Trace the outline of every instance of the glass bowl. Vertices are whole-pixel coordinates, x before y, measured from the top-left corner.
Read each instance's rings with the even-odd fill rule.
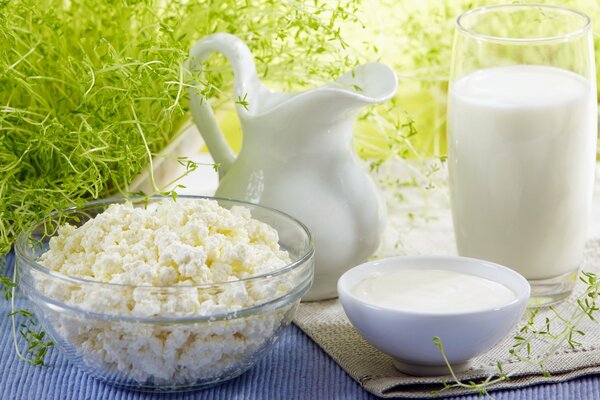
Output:
[[[192,286],[137,286],[106,283],[68,276],[49,269],[36,262],[48,248],[49,239],[57,234],[56,227],[66,222],[78,226],[102,212],[111,204],[125,202],[122,198],[93,202],[83,207],[54,213],[22,232],[17,239],[15,247],[19,287],[33,305],[35,314],[69,361],[94,377],[115,386],[144,391],[187,391],[214,385],[238,376],[247,370],[263,357],[276,342],[283,328],[291,322],[301,298],[311,286],[314,267],[312,238],[309,231],[302,223],[279,211],[240,201],[216,199],[221,207],[242,206],[250,210],[252,218],[268,224],[278,232],[280,248],[288,252],[291,262],[283,267],[269,273],[240,280]],[[242,301],[247,306],[213,307],[187,316],[177,312],[156,318],[135,310],[139,307],[123,307],[123,302],[178,305],[197,298],[203,299],[226,295]],[[144,207],[165,198],[163,196],[130,200],[137,207]],[[194,201],[205,197],[179,196]]]

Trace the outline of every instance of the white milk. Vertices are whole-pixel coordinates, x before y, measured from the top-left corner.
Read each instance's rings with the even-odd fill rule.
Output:
[[[516,299],[516,294],[509,288],[497,282],[476,276],[448,270],[407,269],[387,274],[375,273],[360,282],[353,288],[352,293],[361,299],[371,304],[403,311],[427,313],[440,313],[469,312],[498,307],[505,305]]]
[[[551,278],[576,270],[581,262],[592,195],[595,163],[597,126],[596,88],[580,76],[562,69],[541,66],[516,65],[479,70],[454,82],[450,91],[448,119],[449,133],[449,163],[454,223],[459,253],[466,256],[485,259],[507,266],[534,280]]]

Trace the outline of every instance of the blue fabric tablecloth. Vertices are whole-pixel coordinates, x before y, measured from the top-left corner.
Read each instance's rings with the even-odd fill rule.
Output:
[[[8,302],[0,301],[0,400],[83,400],[108,399],[112,400],[157,399],[165,400],[202,399],[218,400],[235,399],[267,399],[271,400],[302,399],[318,400],[349,399],[366,400],[376,398],[365,391],[296,326],[288,327],[275,347],[264,359],[242,376],[222,385],[196,392],[168,394],[152,394],[140,393],[114,388],[92,378],[70,365],[57,348],[52,348],[47,357],[45,367],[36,367],[19,360],[16,355],[10,330],[9,307]],[[518,390],[493,392],[496,400],[509,399],[600,399],[600,376],[591,376],[560,384],[542,385]],[[464,400],[473,400],[481,398],[475,395],[453,398]]]

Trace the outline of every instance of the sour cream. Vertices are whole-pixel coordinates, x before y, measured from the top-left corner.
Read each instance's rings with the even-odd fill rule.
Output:
[[[447,270],[423,269],[402,269],[392,273],[386,273],[376,272],[359,282],[352,290],[353,294],[364,301],[377,306],[403,311],[427,313],[438,313],[469,312],[503,306],[515,300],[517,296],[512,290],[500,283],[484,278],[473,275]]]

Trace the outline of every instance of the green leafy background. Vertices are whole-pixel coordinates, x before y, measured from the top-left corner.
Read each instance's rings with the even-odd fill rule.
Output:
[[[230,32],[242,38],[253,52],[261,78],[275,88],[296,90],[318,85],[337,76],[363,61],[380,60],[393,66],[400,76],[398,95],[389,102],[371,108],[359,117],[354,140],[359,154],[378,165],[388,159],[444,155],[445,107],[448,71],[455,18],[464,10],[493,1],[442,0],[312,0],[308,1],[252,0],[85,0],[0,0],[0,200],[0,255],[9,252],[16,234],[27,224],[52,211],[121,192],[146,168],[152,156],[165,147],[188,117],[185,99],[186,73],[182,67],[192,43],[212,32]],[[223,57],[213,56],[208,63],[204,82],[235,149],[239,146],[240,134],[230,98],[232,79],[230,68]],[[600,16],[600,4],[595,0],[564,0],[560,4],[575,7],[595,17]]]

